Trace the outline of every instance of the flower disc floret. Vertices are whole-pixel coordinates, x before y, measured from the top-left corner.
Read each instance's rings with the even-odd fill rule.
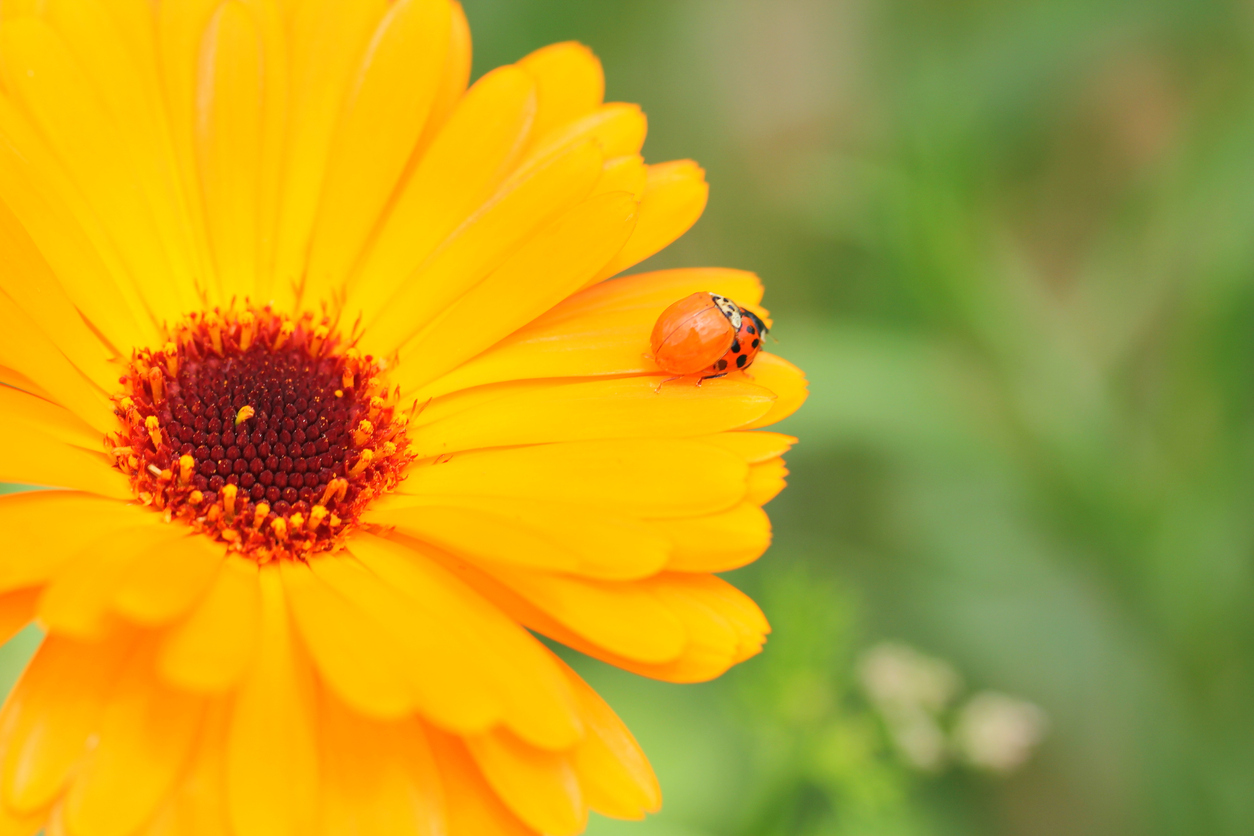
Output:
[[[300,556],[336,548],[372,499],[394,487],[410,460],[404,418],[387,392],[380,363],[344,342],[329,319],[306,314],[293,318],[262,307],[193,314],[173,328],[164,347],[136,351],[120,382],[124,390],[113,399],[121,430],[106,440],[118,468],[129,477],[138,500],[261,562],[280,556]]]

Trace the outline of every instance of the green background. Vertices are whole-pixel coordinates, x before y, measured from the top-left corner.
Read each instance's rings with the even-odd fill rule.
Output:
[[[593,819],[594,836],[732,836],[940,834],[1215,835],[1254,833],[1254,467],[1254,5],[1212,0],[464,0],[475,37],[475,76],[550,42],[577,38],[602,56],[610,99],[640,102],[650,117],[648,159],[696,158],[712,182],[711,203],[699,225],[652,266],[736,266],[763,276],[781,353],[808,371],[813,396],[784,429],[799,436],[788,490],[770,505],[777,543],[760,562],[731,576],[760,601],[776,628],[764,653],[714,683],[687,687],[651,682],[578,659],[578,666],[631,725],[653,760],[667,797],[662,813],[640,824]],[[933,771],[911,768],[857,683],[857,658],[882,640],[902,641],[953,666],[968,693],[989,688],[1032,701],[1048,715],[1047,736],[1024,767],[1002,776],[956,764]],[[34,641],[29,632],[0,650],[0,686],[7,686]]]

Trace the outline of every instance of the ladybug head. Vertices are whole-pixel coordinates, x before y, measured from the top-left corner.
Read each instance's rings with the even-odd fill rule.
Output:
[[[743,316],[748,318],[753,324],[761,336],[766,336],[770,332],[761,319],[754,313],[742,307],[740,311]]]

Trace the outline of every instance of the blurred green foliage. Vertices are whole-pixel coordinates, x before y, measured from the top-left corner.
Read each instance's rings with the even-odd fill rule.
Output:
[[[465,0],[476,41],[476,74],[555,40],[580,39],[604,59],[610,98],[641,102],[650,116],[649,160],[692,156],[706,166],[713,193],[704,219],[655,266],[724,265],[758,270],[766,282],[781,352],[808,370],[813,397],[786,427],[802,440],[790,457],[791,487],[771,505],[777,543],[760,563],[733,576],[762,602],[776,629],[765,653],[712,685],[677,688],[582,665],[634,728],[653,758],[668,796],[664,812],[644,824],[594,823],[594,834],[1242,834],[1254,831],[1254,461],[1254,6],[1235,0],[606,0]],[[890,637],[950,661],[973,687],[1000,689],[1037,702],[1049,716],[1049,734],[1032,761],[1006,779],[953,769],[933,776],[904,766],[855,686],[855,660],[866,647]]]

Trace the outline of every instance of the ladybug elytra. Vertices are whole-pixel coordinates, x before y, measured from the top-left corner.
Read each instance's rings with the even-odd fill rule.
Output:
[[[749,368],[761,348],[761,341],[768,329],[757,315],[723,296],[707,292],[697,292],[677,301],[662,312],[654,326],[651,337],[653,359],[663,371],[679,376],[700,375],[700,379],[719,377],[733,370]]]

